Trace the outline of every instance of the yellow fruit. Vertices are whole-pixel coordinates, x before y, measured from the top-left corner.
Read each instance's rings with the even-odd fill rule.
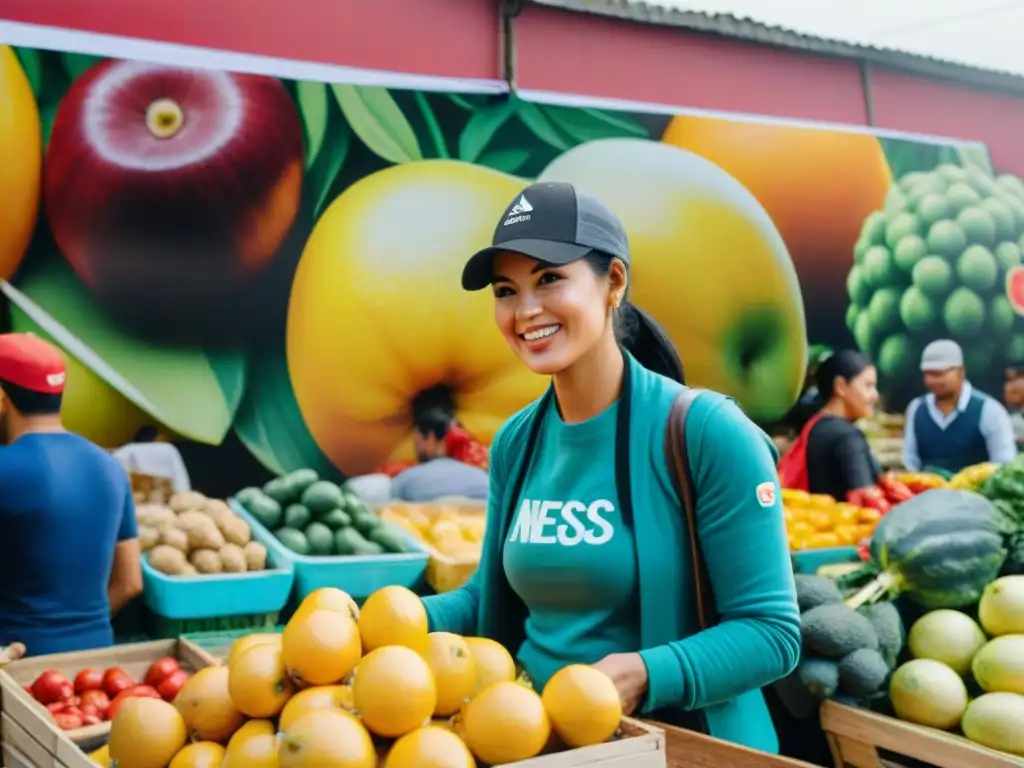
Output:
[[[470,751],[463,741],[450,730],[432,725],[414,730],[396,741],[387,755],[383,768],[476,768],[476,764]]]
[[[117,763],[118,768],[165,768],[179,751],[187,744],[187,733],[185,724],[178,710],[172,705],[159,699],[143,698],[129,698],[120,708],[111,725],[108,743],[110,760]]]
[[[40,198],[42,147],[40,118],[32,88],[12,48],[3,45],[0,49],[0,158],[0,196],[5,202],[0,208],[0,278],[9,279],[14,275],[24,256],[35,228]]]
[[[970,740],[989,748],[1024,757],[1024,696],[1012,693],[999,692],[983,694],[969,704],[962,718],[961,726],[965,736]]]
[[[409,589],[398,586],[388,586],[372,594],[363,605],[358,624],[364,653],[389,645],[402,645],[421,653],[425,651],[427,643],[428,625],[427,615],[421,599]]]
[[[324,587],[313,591],[304,598],[299,606],[298,611],[313,609],[323,609],[346,613],[354,620],[358,620],[360,611],[354,599],[347,593],[335,587]]]
[[[270,644],[280,647],[282,639],[280,633],[259,633],[240,637],[231,643],[227,660],[228,667],[242,653],[252,647],[257,645]]]
[[[620,217],[629,239],[632,259],[631,302],[647,310],[663,326],[686,362],[688,382],[734,396],[750,418],[769,422],[787,413],[803,387],[807,350],[803,302],[797,276],[783,240],[765,210],[742,185],[716,165],[695,154],[661,143],[635,139],[611,139],[586,142],[558,156],[537,179],[573,182],[597,197]]]
[[[282,635],[282,646],[283,658],[289,674],[299,685],[328,685],[339,682],[350,674],[361,658],[362,650],[359,628],[348,614],[330,610],[315,609],[296,614],[287,624]]]
[[[551,734],[551,723],[541,699],[534,691],[512,682],[498,682],[480,691],[466,706],[462,714],[461,726],[466,744],[477,758],[492,765],[501,765],[535,757],[543,750]]]
[[[221,768],[226,752],[225,748],[219,744],[209,741],[201,741],[187,745],[175,755],[168,768]]]
[[[434,712],[435,716],[449,716],[457,713],[476,687],[477,679],[476,665],[466,641],[457,635],[443,632],[435,632],[428,635],[428,644],[425,656],[435,679],[438,699]]]
[[[183,686],[173,703],[181,714],[190,737],[194,741],[225,742],[241,727],[246,717],[234,706],[229,691],[229,670],[225,666],[204,668],[195,673]]]
[[[622,716],[621,700],[614,684],[602,671],[586,665],[569,665],[552,676],[544,688],[541,699],[550,719],[552,728],[561,740],[572,749],[605,742],[617,732]]]
[[[975,655],[971,665],[972,674],[980,687],[987,692],[1008,692],[1024,694],[1024,634],[1020,635],[1004,635],[993,639],[986,643]]]
[[[968,702],[968,693],[962,678],[947,665],[930,659],[915,659],[904,664],[895,671],[890,681],[889,694],[897,717],[905,721],[947,730],[955,728],[960,721]]]
[[[353,705],[352,689],[347,686],[337,685],[329,685],[310,688],[301,691],[292,697],[285,706],[279,718],[279,728],[282,732],[287,731],[293,722],[306,712],[321,709],[349,710]]]
[[[377,768],[377,757],[371,737],[359,720],[350,714],[339,710],[320,709],[307,712],[292,723],[290,728],[281,735],[279,753],[279,768]]]
[[[368,729],[379,736],[394,738],[401,736],[424,724],[431,716],[437,704],[437,690],[433,675],[428,664],[419,654],[403,646],[385,646],[370,653],[362,659],[356,671],[353,687],[353,698],[356,710]]]
[[[294,693],[295,689],[284,664],[282,648],[272,644],[261,644],[250,648],[239,655],[229,669],[229,693],[235,707],[249,717],[258,718],[268,718],[277,716]]]
[[[277,730],[270,720],[250,720],[243,725],[231,738],[227,746],[225,758],[221,768],[279,768]]]
[[[944,609],[928,612],[914,623],[908,636],[907,645],[912,655],[916,658],[932,659],[944,663],[963,677],[970,669],[972,660],[975,654],[986,642],[986,638],[980,627],[966,614],[953,610]]]
[[[548,381],[530,372],[507,346],[493,324],[493,299],[487,291],[466,293],[461,288],[461,274],[468,256],[491,243],[494,227],[511,199],[527,185],[524,181],[480,166],[445,159],[396,165],[363,178],[347,188],[323,213],[307,242],[292,283],[287,320],[287,361],[299,408],[314,439],[329,458],[348,476],[372,471],[390,456],[412,460],[412,401],[421,392],[440,386],[455,390],[456,416],[470,434],[488,444],[510,414],[542,394]],[[351,327],[371,329],[364,333],[347,333]]]
[[[108,745],[105,744],[88,755],[88,756],[91,761],[102,768],[110,768],[110,762],[109,749]]]
[[[1024,575],[1012,575],[1000,578],[988,585],[981,598],[978,609],[979,619],[984,630],[991,636],[998,636],[1012,634],[1024,634]]]
[[[515,663],[508,651],[499,643],[488,638],[472,637],[466,637],[465,641],[473,657],[476,666],[478,677],[474,693],[496,682],[510,682],[516,680],[516,668]]]

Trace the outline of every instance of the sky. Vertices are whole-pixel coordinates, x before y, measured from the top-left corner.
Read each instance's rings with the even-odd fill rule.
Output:
[[[1024,0],[648,0],[649,4],[712,13],[726,13],[816,36],[922,54],[983,68],[1002,71],[1024,76]]]

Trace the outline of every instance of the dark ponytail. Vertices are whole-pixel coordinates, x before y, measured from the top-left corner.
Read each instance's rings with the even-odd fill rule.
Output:
[[[664,330],[649,314],[628,302],[628,284],[626,299],[614,313],[614,330],[621,346],[627,351],[646,369],[681,383],[685,383],[683,364],[673,344]],[[592,251],[583,258],[598,276],[608,276],[613,258],[599,251]]]

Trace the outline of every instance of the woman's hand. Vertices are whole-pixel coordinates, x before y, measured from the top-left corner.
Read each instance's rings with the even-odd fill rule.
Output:
[[[624,715],[631,715],[638,709],[647,691],[648,685],[648,675],[646,666],[640,654],[636,653],[609,654],[593,666],[606,674],[614,684],[620,696]]]

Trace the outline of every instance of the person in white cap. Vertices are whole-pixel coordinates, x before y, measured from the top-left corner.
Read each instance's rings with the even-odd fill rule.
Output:
[[[1005,407],[997,400],[973,387],[966,377],[962,348],[954,341],[942,338],[925,346],[921,361],[924,383],[930,394],[913,399],[906,412],[903,454],[904,466],[913,471],[931,468],[954,474],[966,467],[987,461],[1003,463],[1012,459],[1017,452],[1011,420]]]

